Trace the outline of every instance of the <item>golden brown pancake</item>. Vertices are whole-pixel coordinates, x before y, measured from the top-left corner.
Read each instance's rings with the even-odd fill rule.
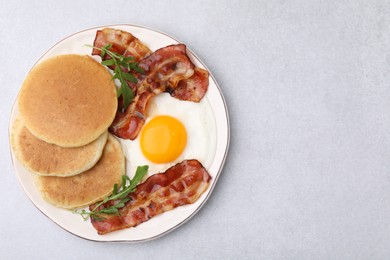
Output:
[[[115,183],[120,184],[122,175],[125,174],[125,158],[120,144],[118,140],[109,133],[108,139],[101,158],[95,166],[86,172],[70,177],[58,177],[36,176],[37,185],[44,199],[56,206],[64,208],[75,208],[89,205],[102,199],[111,193]]]
[[[17,119],[12,126],[11,139],[11,145],[19,161],[30,171],[43,176],[61,176],[63,177],[76,175],[89,169],[94,166],[101,156],[108,136],[108,131],[104,132],[98,139],[86,145],[80,147],[68,148],[61,147],[56,145],[47,143],[37,138],[24,126],[23,122]]]
[[[27,76],[20,91],[18,99],[19,112],[26,126],[32,134],[43,141],[65,147],[75,147],[87,144],[98,138],[107,129],[114,119],[117,108],[116,88],[111,78],[111,74],[100,64],[88,56],[70,54],[68,55],[60,55],[43,61],[35,66]]]

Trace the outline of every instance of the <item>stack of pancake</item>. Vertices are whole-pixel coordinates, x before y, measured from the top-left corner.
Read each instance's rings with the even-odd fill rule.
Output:
[[[110,193],[114,184],[120,184],[121,177],[125,172],[125,161],[123,152],[119,141],[106,131],[116,115],[117,105],[116,89],[109,72],[101,65],[88,56],[70,54],[57,56],[43,61],[34,67],[25,79],[18,97],[19,114],[13,125],[11,135],[11,145],[19,161],[31,172],[36,176],[36,183],[44,199],[58,207],[67,208],[76,208],[86,206],[102,199]]]

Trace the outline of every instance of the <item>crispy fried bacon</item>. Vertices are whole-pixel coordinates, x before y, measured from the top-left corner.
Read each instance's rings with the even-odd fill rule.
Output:
[[[135,75],[138,80],[137,89],[137,93],[129,107],[123,113],[121,108],[118,109],[114,122],[110,127],[110,131],[119,137],[132,140],[136,138],[145,121],[147,104],[151,97],[167,91],[172,92],[181,80],[190,78],[194,73],[194,66],[186,54],[186,47],[183,43],[176,45],[172,45],[159,49],[139,62],[139,66],[143,69],[145,73]]]
[[[124,56],[132,56],[138,61],[151,53],[150,49],[145,45],[137,38],[130,33],[123,31],[115,29],[110,28],[106,28],[97,31],[94,42],[93,46],[101,48],[110,43],[112,46],[111,50]],[[100,55],[100,50],[94,48],[91,55]]]
[[[171,96],[181,100],[189,101],[198,102],[203,98],[207,91],[209,82],[209,75],[208,71],[201,68],[196,67],[194,70],[194,74],[189,79],[181,80],[176,88],[171,92],[170,91]]]
[[[104,215],[104,220],[97,220],[91,219],[92,224],[99,234],[105,234],[113,231],[136,226],[144,222],[157,215],[183,205],[194,203],[205,191],[209,184],[211,177],[198,160],[186,160],[170,168],[164,173],[159,173],[151,176],[143,183],[137,186],[136,192],[129,193],[130,201],[126,203],[125,207],[121,208],[118,215]],[[95,205],[91,205],[90,207],[91,211]],[[99,210],[105,207],[103,204]]]
[[[173,97],[181,100],[199,102],[203,97],[207,91],[209,82],[209,75],[207,71],[203,69],[195,67],[189,58],[186,53],[186,46],[183,44],[171,45],[160,49],[151,54],[149,49],[130,33],[109,28],[97,31],[94,43],[94,47],[101,47],[107,44],[112,44],[111,50],[121,54],[135,57],[138,62],[139,59],[139,66],[146,72],[143,74],[134,72],[134,76],[139,80],[136,84],[129,82],[129,85],[136,94],[132,102],[128,108],[124,110],[123,104],[120,99],[116,116],[112,124],[109,129],[112,133],[119,137],[126,139],[134,140],[140,131],[145,121],[146,113],[146,108],[150,98],[163,92],[168,92]],[[93,55],[100,55],[100,51],[94,48]]]

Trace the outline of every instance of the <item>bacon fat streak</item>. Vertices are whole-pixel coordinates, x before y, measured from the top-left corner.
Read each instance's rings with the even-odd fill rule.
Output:
[[[211,177],[198,160],[186,160],[170,168],[164,173],[160,173],[152,175],[144,182],[137,186],[136,191],[128,195],[131,199],[125,206],[119,210],[120,215],[102,215],[105,219],[100,221],[91,219],[92,224],[99,234],[105,234],[113,231],[136,226],[144,222],[157,215],[183,205],[194,203],[206,190],[209,184]],[[90,208],[91,210],[95,207],[91,204]],[[100,209],[105,208],[103,204]]]

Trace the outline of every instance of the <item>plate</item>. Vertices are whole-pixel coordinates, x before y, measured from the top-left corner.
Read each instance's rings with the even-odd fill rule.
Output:
[[[216,140],[213,140],[214,145],[213,153],[209,156],[208,161],[204,166],[206,167],[212,177],[209,187],[195,203],[179,207],[175,209],[154,217],[148,221],[141,224],[134,228],[130,228],[113,232],[99,236],[89,221],[84,221],[79,215],[75,214],[68,210],[55,207],[43,200],[36,187],[33,178],[33,174],[26,170],[19,162],[12,151],[11,152],[16,175],[24,191],[35,206],[45,215],[65,230],[79,237],[95,241],[126,242],[139,242],[154,239],[166,234],[183,224],[196,214],[205,203],[211,194],[221,173],[226,157],[228,150],[230,138],[230,133],[228,113],[226,103],[222,94],[221,90],[212,74],[210,73],[209,89],[203,100],[208,103],[212,110],[214,115],[213,122],[216,128]],[[110,25],[108,26],[100,27],[89,29],[73,34],[59,42],[51,48],[38,60],[36,64],[43,60],[56,55],[73,53],[89,55],[91,50],[87,45],[92,45],[97,30],[107,27],[128,31],[138,38],[143,42],[153,51],[165,46],[179,43],[179,41],[165,33],[139,26],[133,25]],[[187,47],[187,54],[196,66],[205,68],[210,72],[199,58]],[[16,100],[12,110],[10,121],[9,134],[11,131],[11,127],[18,114],[18,108]]]

